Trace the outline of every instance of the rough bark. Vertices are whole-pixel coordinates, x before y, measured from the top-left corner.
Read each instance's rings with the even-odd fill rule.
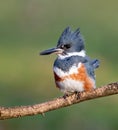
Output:
[[[101,87],[93,90],[89,92],[81,92],[79,95],[79,99],[77,94],[73,94],[65,98],[61,97],[54,99],[53,100],[38,104],[27,106],[10,107],[6,108],[7,107],[0,107],[0,120],[8,119],[12,118],[16,118],[26,116],[30,116],[38,114],[43,114],[49,111],[55,110],[63,107],[66,107],[73,104],[80,103],[80,102],[88,100],[111,95],[118,94],[118,82],[114,83],[112,83]]]

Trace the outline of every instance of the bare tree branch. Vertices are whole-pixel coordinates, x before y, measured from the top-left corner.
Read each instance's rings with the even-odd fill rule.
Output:
[[[41,114],[45,113],[46,112],[58,109],[64,107],[84,101],[97,98],[111,95],[116,94],[118,94],[118,82],[114,83],[112,83],[101,87],[96,89],[89,92],[84,92],[80,93],[80,96],[78,100],[77,95],[78,94],[69,95],[71,96],[66,97],[66,99],[65,99],[62,97],[57,98],[50,101],[39,104],[37,104],[29,106],[10,107],[9,108],[1,107],[0,108],[0,120],[2,120],[11,118],[15,118],[32,115]]]

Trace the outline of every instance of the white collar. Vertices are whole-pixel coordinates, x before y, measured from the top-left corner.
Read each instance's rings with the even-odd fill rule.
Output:
[[[58,54],[58,58],[60,59],[64,59],[71,56],[78,56],[85,57],[86,55],[86,54],[85,50],[81,50],[83,51],[77,52],[67,53],[66,55]]]

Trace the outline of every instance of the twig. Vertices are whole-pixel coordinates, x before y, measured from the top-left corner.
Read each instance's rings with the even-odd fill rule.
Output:
[[[8,108],[4,107],[0,107],[0,120],[2,120],[12,118],[16,118],[25,116],[29,116],[33,115],[40,114],[44,115],[44,113],[50,111],[58,109],[64,107],[66,107],[73,104],[80,103],[80,102],[88,100],[97,98],[111,95],[116,94],[118,94],[118,82],[114,83],[112,83],[101,87],[96,89],[89,92],[84,92],[80,93],[80,96],[78,100],[77,95],[78,94],[69,95],[71,96],[66,97],[66,99],[65,99],[62,97],[54,99],[50,101],[39,104],[37,104],[29,106],[10,107]]]

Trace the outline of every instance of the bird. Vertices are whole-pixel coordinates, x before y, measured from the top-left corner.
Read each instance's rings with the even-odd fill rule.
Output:
[[[80,93],[84,91],[90,91],[96,88],[96,80],[95,69],[98,68],[100,63],[98,59],[92,59],[88,56],[86,55],[85,46],[85,41],[81,33],[80,32],[80,28],[78,28],[74,31],[71,30],[71,26],[70,28],[69,26],[65,28],[60,37],[57,43],[57,46],[53,48],[45,50],[40,53],[40,55],[48,55],[54,53],[58,56],[54,62],[53,69],[56,86],[58,88],[64,93],[64,96],[67,96],[73,93]]]

